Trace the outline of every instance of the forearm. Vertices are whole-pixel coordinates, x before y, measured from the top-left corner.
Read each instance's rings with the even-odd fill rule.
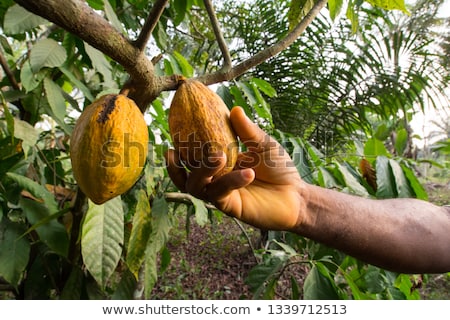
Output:
[[[428,202],[412,199],[371,200],[313,186],[308,185],[304,195],[306,202],[306,213],[305,217],[295,232],[312,239],[338,249],[361,260],[389,270],[407,273],[438,273],[450,271],[450,212],[442,207],[438,207]]]

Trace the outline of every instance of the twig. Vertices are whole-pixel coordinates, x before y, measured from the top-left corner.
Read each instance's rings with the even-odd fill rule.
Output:
[[[232,65],[231,58],[227,45],[224,38],[213,6],[211,0],[204,0],[204,4],[210,19],[215,36],[222,54],[224,60],[222,69],[221,70],[222,72],[226,72],[230,69]]]
[[[6,75],[12,86],[15,90],[19,90],[21,89],[15,78],[13,73],[9,67],[9,66],[5,57],[3,54],[2,50],[0,50],[0,63]]]
[[[234,221],[238,226],[245,236],[249,245],[251,249],[256,262],[257,263],[259,264],[261,262],[255,254],[255,249],[251,240],[250,237],[241,223],[237,218],[232,218]]]
[[[193,196],[187,193],[175,192],[168,192],[164,193],[165,200],[169,202],[174,202],[186,204],[193,204]],[[214,210],[218,210],[214,205],[207,203],[205,203],[205,207],[208,209]]]
[[[133,43],[135,47],[142,51],[144,50],[147,43],[163,12],[169,0],[157,0],[154,4],[151,10],[137,39]]]
[[[227,71],[221,70],[217,72],[209,74],[206,74],[196,79],[206,84],[211,84],[224,81],[228,81],[241,75],[250,69],[264,62],[278,54],[292,44],[304,31],[307,27],[319,13],[326,4],[328,0],[318,0],[313,7],[308,13],[297,25],[294,29],[278,42],[271,46],[259,52],[250,58],[241,62]]]

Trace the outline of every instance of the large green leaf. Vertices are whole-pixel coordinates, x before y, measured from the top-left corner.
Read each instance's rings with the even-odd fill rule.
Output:
[[[193,76],[194,72],[194,70],[193,68],[186,59],[180,53],[175,51],[172,54],[175,59],[176,60],[172,63],[176,63],[179,67],[183,75],[189,78]]]
[[[94,98],[89,88],[83,83],[78,79],[76,77],[69,69],[63,66],[62,65],[59,69],[69,80],[71,83],[82,91],[84,96],[90,101],[94,101]]]
[[[58,211],[58,206],[55,200],[54,195],[43,186],[27,177],[11,172],[7,172],[7,176],[13,180],[23,189],[31,193],[37,200],[42,200],[46,207],[49,213],[52,214]]]
[[[20,71],[20,77],[22,85],[25,90],[25,92],[29,92],[34,90],[42,81],[46,76],[47,72],[47,70],[40,70],[40,71],[36,73],[31,69],[31,65],[29,59],[24,62]]]
[[[364,155],[369,158],[373,157],[382,156],[388,156],[389,154],[387,150],[382,141],[375,138],[372,138],[368,139],[364,146]]]
[[[39,202],[26,198],[20,198],[19,205],[24,211],[28,220],[33,226],[42,242],[49,247],[49,249],[61,256],[66,257],[68,252],[69,240],[67,232],[64,226],[55,219],[49,219],[51,212],[47,206]],[[49,220],[44,223],[40,222],[45,220]]]
[[[80,300],[82,295],[82,290],[84,283],[84,275],[82,270],[76,266],[73,266],[72,270],[69,276],[61,293],[60,300]]]
[[[58,67],[62,65],[65,61],[67,59],[67,55],[66,51],[59,43],[52,39],[48,38],[44,38],[35,43],[31,51],[30,56],[30,63],[31,69],[33,73],[37,73],[41,68],[46,67]]]
[[[396,133],[395,148],[396,151],[399,156],[402,156],[407,145],[408,141],[408,133],[406,129],[404,128],[399,128]]]
[[[276,255],[268,259],[252,268],[245,279],[245,283],[249,286],[254,295],[253,297],[257,299],[263,296],[270,298],[266,292],[268,285],[270,290],[271,281],[275,280],[279,277],[279,272],[285,265],[289,256],[280,251],[280,255]],[[273,252],[278,252],[274,250]]]
[[[414,196],[414,195],[410,187],[407,179],[404,173],[400,164],[396,161],[392,159],[389,159],[389,163],[395,181],[395,185],[397,193],[397,197],[402,198],[409,198]]]
[[[318,269],[317,265],[314,265],[311,269],[306,278],[304,282],[303,289],[303,298],[306,300],[327,300],[340,299],[332,283],[329,278],[324,276]]]
[[[111,4],[108,0],[104,0],[104,8],[106,16],[109,21],[118,31],[123,32],[124,30],[122,29],[124,29],[122,24],[118,18],[114,9]]]
[[[6,34],[19,34],[29,30],[33,28],[49,22],[47,20],[28,11],[22,7],[16,4],[9,8],[5,14],[4,18],[3,29]]]
[[[103,54],[103,53],[86,43],[84,43],[85,50],[89,57],[94,67],[99,73],[103,75],[104,82],[104,86],[108,88],[113,88],[117,86],[113,80],[113,78],[110,64]]]
[[[343,179],[345,183],[345,187],[346,187],[354,194],[367,197],[369,194],[367,190],[355,177],[350,171],[348,167],[337,162],[335,162],[336,167],[338,171],[342,176]]]
[[[54,82],[49,78],[46,77],[44,80],[44,88],[46,95],[47,100],[54,115],[58,120],[63,121],[66,114],[66,104],[61,88]]]
[[[428,195],[425,189],[418,179],[414,173],[414,172],[409,166],[404,163],[401,163],[401,166],[405,175],[408,180],[410,185],[414,192],[416,198],[424,200],[428,200]]]
[[[377,190],[376,194],[377,198],[396,198],[397,196],[396,188],[394,179],[392,175],[391,168],[389,164],[389,159],[384,156],[379,156],[376,160],[376,166],[377,186]]]
[[[29,123],[19,119],[15,118],[14,119],[14,136],[18,139],[22,140],[22,147],[24,151],[24,154],[27,155],[29,151],[29,149],[35,145],[39,137],[39,132],[32,126]]]
[[[114,271],[121,256],[124,239],[124,213],[120,196],[108,201],[101,205],[97,205],[90,201],[82,227],[81,246],[83,260],[87,269],[101,287],[104,288],[107,281]]]
[[[200,226],[204,226],[208,221],[208,211],[203,201],[195,198],[196,197],[190,197],[190,199],[195,209],[195,219],[198,225]]]
[[[144,278],[145,287],[144,294],[146,298],[149,298],[152,290],[157,280],[157,255],[165,245],[169,238],[169,233],[172,227],[172,222],[168,213],[169,207],[164,197],[156,197],[152,204],[152,233],[146,250],[145,265],[145,280]]]
[[[140,189],[138,193],[137,200],[136,210],[133,217],[133,225],[128,244],[126,261],[129,269],[137,280],[139,271],[145,258],[145,252],[152,229],[151,220],[152,220],[151,213],[151,208],[145,190]]]
[[[24,226],[17,223],[10,222],[8,219],[2,219],[0,226],[0,277],[4,278],[8,282],[15,287],[17,286],[27,265],[29,258],[30,244],[26,237],[21,237],[25,230]]]

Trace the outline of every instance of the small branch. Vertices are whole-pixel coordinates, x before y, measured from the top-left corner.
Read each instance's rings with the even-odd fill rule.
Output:
[[[135,47],[141,51],[143,51],[146,45],[149,40],[151,35],[159,20],[169,0],[157,0],[153,6],[137,39],[133,43]]]
[[[81,0],[62,1],[58,0],[16,0],[14,1],[29,11],[42,17],[54,23],[83,40],[122,65],[131,77],[131,83],[136,85],[130,96],[137,104],[141,110],[145,110],[149,102],[153,101],[165,88],[171,86],[163,81],[163,88],[160,84],[159,79],[155,74],[153,65],[149,59],[122,34],[113,27],[110,23],[88,6],[86,2]],[[177,85],[174,82],[172,86]]]
[[[254,247],[250,237],[241,223],[238,219],[233,217],[234,222],[236,223],[245,236],[250,247],[256,262],[257,263],[259,264],[261,262],[259,258],[257,257],[255,253],[256,251]]]
[[[231,58],[229,51],[221,30],[213,5],[211,0],[204,0],[204,4],[209,16],[215,36],[222,54],[224,60],[224,64],[221,70],[223,72],[229,71],[232,65]]]
[[[9,67],[9,66],[5,57],[3,54],[2,50],[0,50],[0,63],[6,75],[12,86],[15,90],[21,90],[20,86],[17,82],[15,78],[13,73]]]
[[[186,204],[193,204],[193,200],[192,202],[193,196],[191,195],[186,193],[176,192],[166,192],[164,195],[166,201],[170,202],[174,202]],[[209,209],[216,210],[218,210],[215,206],[211,204],[205,203],[205,207]]]
[[[259,52],[250,58],[238,64],[227,71],[221,70],[217,72],[208,74],[196,78],[207,85],[224,81],[228,81],[241,75],[250,69],[264,62],[273,57],[285,49],[298,39],[299,36],[304,32],[307,27],[319,13],[326,4],[328,0],[318,0],[313,7],[308,13],[287,36],[271,46]]]

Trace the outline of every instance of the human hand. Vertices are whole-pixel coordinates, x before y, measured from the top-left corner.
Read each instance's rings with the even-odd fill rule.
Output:
[[[191,168],[188,174],[184,168],[176,150],[169,150],[166,154],[168,173],[174,183],[181,191],[188,192],[194,196],[212,203],[223,212],[258,228],[274,230],[292,230],[301,222],[304,209],[303,193],[304,185],[289,155],[277,141],[268,135],[248,118],[241,107],[236,107],[231,110],[230,117],[231,123],[236,133],[248,150],[239,154],[237,162],[233,171],[216,179],[212,177],[226,165],[226,155],[222,152],[209,157],[209,162],[198,168]]]

